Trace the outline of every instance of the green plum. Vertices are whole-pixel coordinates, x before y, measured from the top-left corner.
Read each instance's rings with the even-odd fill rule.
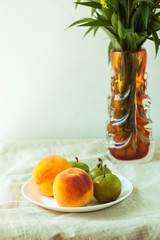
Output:
[[[98,176],[103,175],[104,169],[103,162],[101,158],[98,158],[99,164],[98,162],[97,167],[95,167],[89,171],[89,174],[92,179],[92,180]],[[107,174],[111,173],[111,170],[110,169],[106,167],[105,169],[105,173]]]
[[[79,161],[78,158],[79,157],[75,157],[76,161],[69,161],[71,167],[80,168],[88,173],[89,173],[89,169],[88,165],[84,163]]]
[[[104,167],[104,174],[95,178],[94,178],[93,182],[94,186],[94,195],[95,199],[101,203],[107,203],[113,201],[117,199],[121,192],[121,182],[117,176],[113,174],[105,174],[105,165]]]

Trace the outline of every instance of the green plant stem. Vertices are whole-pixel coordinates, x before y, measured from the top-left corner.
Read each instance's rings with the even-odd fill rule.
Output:
[[[104,172],[104,179],[106,176],[105,175],[106,169],[106,165],[104,165],[103,174]]]
[[[78,157],[75,157],[76,161],[79,162],[78,159]]]
[[[128,8],[127,21],[127,28],[129,28],[129,24],[130,12],[130,0],[128,0]]]
[[[100,168],[102,171],[102,168],[103,162],[101,158],[98,158],[98,160],[100,164]]]

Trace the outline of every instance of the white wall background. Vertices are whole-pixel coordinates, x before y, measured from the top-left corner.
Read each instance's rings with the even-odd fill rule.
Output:
[[[109,90],[110,77],[110,66],[107,65],[107,52],[108,40],[104,33],[100,31],[94,40],[92,34],[82,39],[85,29],[75,28],[65,31],[66,27],[79,18],[89,15],[89,10],[81,7],[75,12],[74,7],[73,0],[0,0],[0,7],[1,11],[0,16],[0,140],[42,139],[61,138],[82,138],[105,137],[105,124],[107,117],[107,110],[106,101]],[[156,139],[160,137],[160,105],[159,101],[160,87],[160,52],[156,60],[154,59],[155,55],[153,43],[148,43],[144,46],[148,49],[148,71],[149,75],[148,88],[149,94],[152,100],[152,106],[151,117],[153,121],[153,135]]]

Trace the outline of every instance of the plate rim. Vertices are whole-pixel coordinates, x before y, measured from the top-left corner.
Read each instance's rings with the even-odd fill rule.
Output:
[[[123,196],[122,197],[115,200],[111,202],[107,203],[103,203],[103,204],[87,206],[79,207],[62,207],[58,206],[54,207],[55,206],[49,206],[44,203],[36,202],[38,201],[33,200],[27,196],[24,192],[24,188],[28,183],[32,181],[34,183],[33,179],[31,178],[25,182],[23,184],[21,188],[21,192],[25,199],[26,199],[30,202],[43,208],[53,210],[51,211],[66,212],[74,212],[72,213],[81,212],[88,212],[101,210],[105,208],[109,207],[116,204],[120,202],[126,198],[132,193],[133,189],[133,185],[130,180],[129,180],[125,177],[121,175],[115,173],[111,173],[117,176],[119,176],[125,180],[130,186],[130,188],[128,192]],[[39,194],[43,196],[43,195],[39,193]],[[46,196],[44,195],[44,197],[48,197]]]

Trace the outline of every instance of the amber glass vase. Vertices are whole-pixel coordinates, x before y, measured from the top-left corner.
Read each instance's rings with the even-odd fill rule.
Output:
[[[111,94],[108,99],[108,107],[109,119],[107,123],[107,146],[108,154],[111,160],[116,161],[130,162],[134,160],[137,162],[143,162],[151,160],[153,153],[153,142],[151,138],[152,132],[152,123],[149,114],[150,106],[151,102],[148,96],[147,91],[147,75],[146,70],[147,58],[147,54],[145,49],[140,50],[130,51],[112,51],[111,54],[112,76],[111,79]]]

